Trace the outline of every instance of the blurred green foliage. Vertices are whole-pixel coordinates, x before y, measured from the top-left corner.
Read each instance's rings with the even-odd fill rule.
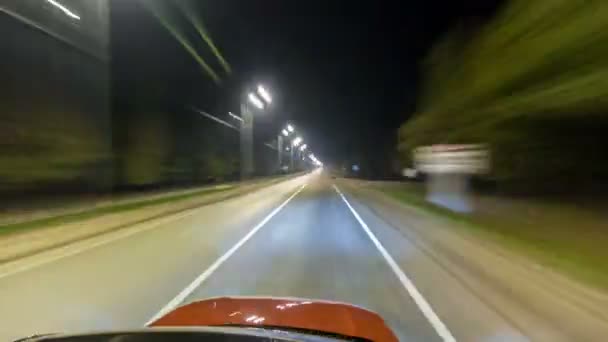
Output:
[[[45,120],[37,117],[41,113],[45,113],[43,109],[36,113],[4,113],[0,127],[0,180],[0,190],[24,190],[56,183],[65,183],[86,182],[93,170],[99,167],[101,163],[107,163],[111,156],[108,145],[104,143],[99,131],[77,113],[70,112],[47,113],[53,120]]]
[[[221,181],[227,176],[236,174],[238,171],[238,159],[233,157],[232,159],[227,156],[223,156],[218,154],[214,154],[212,155],[206,156],[202,170],[204,174],[208,175],[211,179]]]
[[[128,142],[124,152],[120,157],[124,158],[123,167],[124,176],[123,179],[127,184],[137,186],[158,184],[162,182],[164,178],[171,146],[171,133],[167,126],[167,121],[163,114],[151,112],[153,113],[135,113],[129,122],[128,133]]]
[[[195,63],[189,53],[180,48],[181,41],[175,41],[174,34],[182,38],[193,38],[185,34],[191,25],[178,18],[182,16],[172,4],[162,1],[142,2],[134,1],[113,7],[114,27],[111,32],[94,30],[103,40],[90,42],[104,47],[113,56],[111,61],[83,51],[81,46],[69,44],[9,16],[0,14],[0,30],[5,36],[0,62],[3,90],[0,94],[0,197],[7,198],[38,193],[110,191],[114,189],[136,189],[195,184],[237,179],[239,167],[239,132],[220,125],[187,108],[192,104],[214,113],[226,113],[223,97],[229,90],[217,87],[212,78],[190,75],[191,67],[181,68],[167,61],[167,56],[177,55],[180,61]],[[262,174],[275,172],[275,152],[266,148],[255,155]],[[65,26],[66,34],[77,36],[84,27],[78,26]],[[160,22],[145,9],[159,9],[164,16]],[[272,158],[271,168],[262,169],[262,157]],[[62,17],[47,17],[47,22],[63,25]],[[110,23],[104,11],[97,19]],[[150,36],[158,40],[150,50]],[[133,22],[138,22],[137,29],[130,28]],[[191,18],[198,21],[203,31],[201,18]],[[219,57],[219,48],[211,46]],[[111,40],[112,46],[104,45],[107,40]],[[157,46],[170,46],[166,50]],[[102,8],[96,5],[91,10]]]
[[[608,108],[608,2],[600,0],[584,1],[562,0],[542,1],[512,0],[505,3],[493,19],[478,28],[458,26],[446,35],[433,48],[424,64],[424,86],[416,114],[399,129],[399,149],[406,158],[416,146],[438,143],[487,143],[492,149],[492,178],[511,187],[520,187],[532,191],[567,191],[591,187],[608,174],[608,169],[603,139],[608,123],[605,113]]]
[[[14,195],[43,190],[54,193],[60,185],[68,191],[77,189],[94,190],[109,187],[112,182],[111,167],[112,161],[108,90],[107,64],[97,56],[89,55],[39,30],[34,30],[4,13],[0,18],[0,30],[5,38],[0,59],[0,72],[3,76],[0,97],[0,194],[8,193]]]

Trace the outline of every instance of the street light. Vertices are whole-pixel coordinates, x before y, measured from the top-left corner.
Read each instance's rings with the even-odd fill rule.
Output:
[[[272,103],[272,98],[268,91],[262,86],[260,85],[258,85],[257,89],[258,93],[264,100],[266,102],[269,104]]]
[[[306,156],[305,152],[308,148],[307,144],[304,143],[303,138],[299,136],[295,136],[295,128],[291,124],[287,124],[284,129],[282,129],[278,135],[277,139],[278,163],[278,169],[282,169],[282,156],[283,150],[290,152],[290,170],[294,170],[294,159],[300,160],[301,158],[302,161],[306,160]],[[308,155],[314,165],[319,166],[323,164],[315,158],[312,153]],[[283,147],[283,143],[284,139],[291,136],[293,138],[290,143],[288,147]]]
[[[277,138],[278,164],[278,169],[282,169],[282,165],[283,155],[282,156],[283,144],[284,138],[288,138],[291,134],[295,132],[294,128],[291,124],[287,124],[281,131]],[[290,169],[293,170],[294,162],[294,152],[297,152],[296,148],[302,141],[301,137],[297,137],[291,141],[290,144],[292,148],[287,147],[286,150],[290,152]],[[262,94],[266,91],[262,88],[257,90]]]
[[[254,93],[250,93],[248,97],[250,102],[255,106],[260,109],[264,109],[264,104]]]
[[[241,164],[241,178],[243,179],[254,173],[253,152],[253,124],[254,118],[253,113],[246,103],[241,103],[241,114],[240,118],[241,124],[240,134]],[[249,102],[258,109],[262,110],[271,103],[272,99],[268,91],[262,86],[258,84],[256,91],[248,93],[248,102]],[[236,115],[232,116],[238,120]]]
[[[313,163],[314,165],[319,167],[323,166],[323,163],[317,159],[314,155],[314,154],[311,153],[309,156],[309,157]]]

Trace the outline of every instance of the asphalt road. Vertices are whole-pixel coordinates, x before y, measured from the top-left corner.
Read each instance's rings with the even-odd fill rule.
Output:
[[[89,330],[135,328],[140,327],[160,313],[182,303],[218,295],[271,295],[343,301],[362,306],[378,312],[403,341],[528,341],[519,327],[479,297],[474,289],[454,280],[454,276],[411,239],[406,238],[372,211],[345,192],[343,198],[331,178],[315,173],[273,185],[249,194],[115,232],[57,250],[47,252],[0,267],[0,341],[43,332],[76,332]]]

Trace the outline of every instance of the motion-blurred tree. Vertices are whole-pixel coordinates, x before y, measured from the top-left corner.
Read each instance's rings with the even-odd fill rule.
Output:
[[[128,185],[142,186],[147,185],[153,185],[163,183],[167,165],[166,165],[171,143],[171,139],[170,132],[167,127],[167,121],[163,113],[153,113],[138,113],[130,123],[129,128],[128,144],[124,156],[124,179]]]
[[[104,143],[99,131],[80,113],[69,111],[50,113],[43,108],[28,113],[17,113],[5,112],[0,123],[0,191],[9,191],[18,190],[22,191],[35,190],[41,186],[84,182],[90,169],[95,168],[100,161],[107,161],[111,158],[108,145]],[[38,118],[39,113],[45,113],[51,119],[47,120]]]
[[[169,124],[171,116],[166,110],[164,103],[167,91],[166,86],[154,83],[145,84],[141,83],[137,87],[134,95],[131,99],[132,109],[124,114],[127,119],[122,123],[126,126],[122,133],[126,135],[125,145],[119,156],[122,160],[122,184],[130,186],[143,186],[158,185],[165,182],[171,152],[174,142],[174,138]]]
[[[449,33],[433,48],[425,63],[425,83],[417,114],[400,128],[399,149],[405,155],[417,146],[438,143],[487,143],[492,147],[493,177],[498,180],[519,182],[528,186],[555,186],[556,181],[570,179],[570,185],[579,180],[591,180],[580,168],[594,168],[594,174],[608,175],[608,169],[605,150],[601,149],[603,133],[608,124],[604,114],[608,108],[608,2],[600,0],[586,1],[560,0],[544,1],[510,0],[493,19],[477,30],[466,30],[461,27]]]

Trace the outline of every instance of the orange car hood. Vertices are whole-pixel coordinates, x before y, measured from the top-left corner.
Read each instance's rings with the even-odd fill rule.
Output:
[[[368,310],[348,304],[326,301],[312,301],[304,299],[261,297],[218,297],[195,302],[175,309],[149,325],[153,327],[198,326],[219,326],[223,325],[260,326],[279,327],[312,330],[377,341],[399,341],[378,314]]]

